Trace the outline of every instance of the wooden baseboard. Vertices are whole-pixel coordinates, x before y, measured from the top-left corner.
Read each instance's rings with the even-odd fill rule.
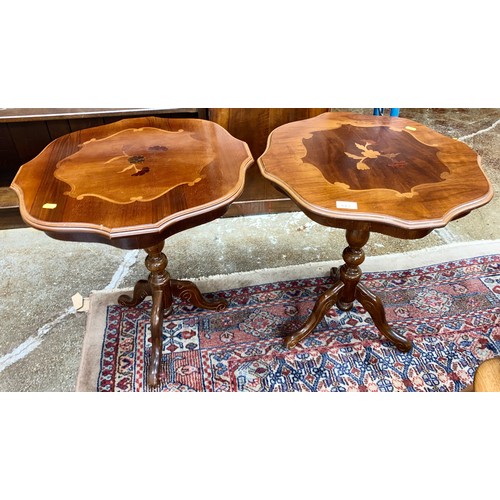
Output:
[[[250,215],[258,215],[299,211],[296,204],[289,199],[285,198],[286,199],[270,199],[254,200],[236,201],[230,206],[224,217],[230,217]]]
[[[20,213],[18,208],[7,208],[5,209],[0,209],[0,230],[7,229],[12,229],[28,227],[21,217]]]
[[[14,190],[9,187],[0,187],[0,209],[17,208],[19,205],[18,198]]]
[[[10,187],[0,187],[0,229],[11,229],[15,228],[26,227],[26,225],[22,219],[19,210],[19,202],[16,194]]]

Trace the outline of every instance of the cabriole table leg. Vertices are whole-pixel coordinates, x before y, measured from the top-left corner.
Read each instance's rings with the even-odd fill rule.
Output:
[[[310,315],[302,327],[285,338],[286,347],[292,348],[311,333],[325,315],[335,303],[341,311],[349,311],[352,307],[354,300],[358,300],[371,316],[377,329],[387,338],[394,343],[399,350],[406,352],[412,348],[412,342],[404,337],[392,331],[386,320],[383,304],[380,298],[374,294],[364,285],[360,281],[362,274],[360,267],[365,258],[363,247],[367,242],[370,235],[368,224],[359,224],[357,228],[347,230],[346,237],[348,244],[343,253],[344,264],[339,269],[333,268],[331,272],[334,283],[332,287],[322,294],[317,300]]]
[[[166,269],[168,262],[166,255],[162,251],[164,245],[164,241],[159,244],[145,249],[147,256],[145,260],[145,264],[150,273],[147,281],[143,280],[139,280],[135,285],[132,297],[125,295],[120,296],[118,300],[119,304],[126,306],[132,307],[136,306],[144,300],[148,295],[152,295],[151,322],[151,341],[152,345],[147,380],[148,385],[153,387],[159,384],[159,370],[162,352],[162,337],[163,319],[171,314],[173,301],[170,276]]]
[[[227,307],[227,301],[222,299],[211,301],[206,300],[194,283],[186,280],[180,280],[172,279],[171,282],[173,295],[192,304],[193,305],[200,308],[211,310],[221,311]]]
[[[135,285],[132,296],[122,295],[117,299],[120,305],[134,307],[141,303],[147,296],[152,296],[151,323],[151,341],[152,345],[147,382],[150,387],[156,387],[159,382],[159,371],[162,353],[162,336],[163,320],[172,313],[173,297],[177,297],[201,308],[219,311],[227,307],[227,302],[223,299],[212,301],[206,300],[194,283],[186,280],[179,280],[171,279],[169,274],[166,270],[168,262],[166,255],[162,252],[164,242],[155,246],[145,249],[148,255],[145,260],[146,267],[150,272],[148,280],[139,280]]]

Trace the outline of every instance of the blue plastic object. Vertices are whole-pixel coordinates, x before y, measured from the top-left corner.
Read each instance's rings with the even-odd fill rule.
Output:
[[[395,116],[395,117],[399,116],[399,114],[400,108],[389,108],[390,114],[390,116]],[[376,116],[380,116],[384,115],[384,108],[374,108],[374,115]]]

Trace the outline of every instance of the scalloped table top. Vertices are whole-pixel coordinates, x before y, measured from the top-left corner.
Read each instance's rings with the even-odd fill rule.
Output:
[[[246,170],[254,161],[246,143],[235,138],[219,125],[206,120],[150,117],[126,119],[107,125],[81,130],[61,137],[52,142],[35,158],[21,167],[11,185],[19,196],[21,214],[26,222],[56,238],[89,241],[101,241],[127,247],[145,246],[176,232],[220,216],[243,189]]]
[[[480,158],[472,149],[462,142],[445,136],[415,121],[397,117],[375,116],[329,111],[316,117],[286,124],[274,130],[269,136],[267,148],[258,161],[261,173],[283,191],[287,193],[309,217],[324,225],[348,228],[357,223],[368,223],[371,230],[405,238],[418,238],[489,202],[493,195],[493,190],[480,165]]]

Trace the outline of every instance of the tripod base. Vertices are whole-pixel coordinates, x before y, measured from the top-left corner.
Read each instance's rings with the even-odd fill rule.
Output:
[[[362,248],[369,239],[369,230],[364,228],[347,230],[346,237],[349,245],[343,252],[344,265],[339,268],[332,268],[331,273],[334,282],[333,286],[319,296],[310,315],[302,327],[285,338],[286,347],[293,348],[313,331],[329,310],[335,305],[342,311],[347,311],[352,308],[354,300],[358,301],[369,313],[380,333],[394,343],[399,350],[406,352],[412,348],[412,342],[404,337],[392,331],[386,320],[385,311],[381,299],[370,291],[360,280],[362,274],[359,266],[364,260],[365,256]]]

